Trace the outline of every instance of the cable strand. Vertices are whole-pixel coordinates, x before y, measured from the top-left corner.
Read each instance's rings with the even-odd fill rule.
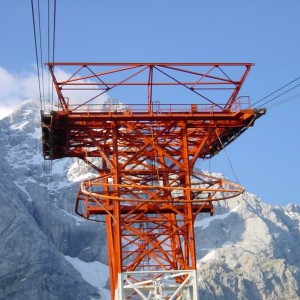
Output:
[[[299,86],[300,86],[300,83],[296,85],[282,93],[276,96],[265,102],[256,108],[260,108],[264,106],[269,103],[270,103],[276,99],[282,96],[292,90]]]
[[[54,4],[53,21],[53,33],[52,50],[52,61],[54,64],[55,58],[55,50],[56,42],[55,44],[56,36],[56,16],[57,6],[57,2],[58,1],[54,0]],[[51,109],[53,108],[54,100],[54,90],[53,85],[52,83],[51,98]],[[53,67],[54,69],[54,66]]]
[[[39,63],[39,59],[37,43],[36,25],[35,20],[34,5],[33,0],[31,0],[32,19],[33,25],[34,40],[35,50],[36,61],[37,69],[38,80],[39,92],[39,97],[41,110],[43,110],[42,100],[41,85],[40,73],[39,69],[40,69]]]
[[[266,99],[283,89],[291,84],[296,81],[300,79],[300,76],[291,81],[274,91],[257,101],[253,103],[250,107],[252,107]],[[260,107],[264,105],[264,104],[260,106]]]

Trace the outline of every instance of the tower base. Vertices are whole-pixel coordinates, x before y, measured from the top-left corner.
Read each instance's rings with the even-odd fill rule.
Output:
[[[134,299],[139,300],[198,300],[197,277],[196,270],[171,270],[167,271],[141,271],[123,272],[119,274],[118,286],[118,290],[115,291],[115,299],[118,300]]]

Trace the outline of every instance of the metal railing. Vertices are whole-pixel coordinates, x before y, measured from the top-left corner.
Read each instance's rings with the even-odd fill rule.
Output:
[[[193,114],[202,113],[211,113],[222,112],[235,113],[241,110],[250,108],[250,98],[247,96],[240,96],[233,102],[231,107],[227,108],[225,103],[217,104],[191,103],[186,104],[181,103],[177,104],[167,104],[156,101],[150,105],[146,104],[124,104],[120,102],[111,104],[107,102],[105,103],[91,103],[80,105],[82,104],[71,104],[68,98],[65,98],[66,102],[68,106],[68,111],[72,112],[83,113],[87,113],[114,114],[123,114],[127,115],[138,114],[151,114],[155,115],[162,114],[172,114],[189,113]],[[59,105],[57,105],[57,110],[62,112],[63,108]]]

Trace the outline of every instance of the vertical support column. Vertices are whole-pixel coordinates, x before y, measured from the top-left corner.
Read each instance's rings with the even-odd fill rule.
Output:
[[[111,299],[114,300],[114,290],[116,289],[117,281],[117,269],[116,260],[114,259],[115,253],[114,248],[115,242],[113,238],[114,226],[114,220],[111,215],[107,214],[106,219],[106,230],[107,236],[108,256],[108,260],[110,275],[110,281]]]
[[[193,300],[198,300],[200,299],[199,296],[198,283],[197,270],[194,270],[194,276],[193,291]]]
[[[115,299],[113,300],[121,300],[125,299],[125,296],[123,286],[123,275],[124,274],[120,273],[118,275],[118,284],[115,291],[111,291],[111,293],[115,292]]]
[[[112,263],[114,268],[111,281],[111,299],[114,300],[115,298],[114,292],[117,294],[118,286],[118,281],[120,277],[122,270],[122,256],[121,233],[121,223],[120,202],[117,200],[110,200],[113,202],[109,204],[113,207],[113,215],[114,219],[112,221],[112,217],[108,216],[109,217],[112,225],[108,233],[110,236],[110,243],[109,247],[112,247],[110,254],[114,256],[109,258]],[[115,121],[113,128],[112,137],[112,149],[109,150],[112,151],[113,162],[114,168],[111,172],[113,176],[113,195],[118,198],[119,195],[119,188],[118,186],[121,182],[121,176],[119,168],[119,161],[118,140],[119,138],[118,125]]]
[[[193,211],[193,207],[191,191],[190,189],[185,192],[185,199],[187,202],[185,205],[187,220],[185,220],[188,228],[188,238],[186,242],[185,240],[186,254],[190,257],[186,257],[187,260],[190,259],[189,264],[194,271],[193,292],[193,300],[198,300],[197,274],[196,265],[196,256],[194,228]],[[189,161],[189,157],[188,138],[189,140],[187,124],[185,121],[182,131],[182,148],[183,162],[185,166],[185,182],[186,186],[191,187],[191,171]]]
[[[187,203],[185,203],[185,207],[187,219],[185,222],[187,226],[188,230],[188,238],[186,242],[185,240],[186,254],[190,257],[185,257],[194,272],[193,277],[194,277],[192,287],[192,294],[193,300],[199,300],[198,293],[197,279],[196,260],[196,251],[194,229],[194,221],[192,197],[191,191],[190,189],[185,192],[185,200],[187,200]],[[183,163],[185,167],[185,181],[186,187],[191,187],[191,167],[189,161],[189,149],[188,145],[189,145],[188,141],[189,137],[188,132],[187,122],[185,120],[182,130],[182,149]],[[185,299],[189,299],[189,295],[187,295]],[[185,291],[188,293],[190,291]]]
[[[153,111],[153,109],[152,104],[153,106],[152,96],[152,92],[153,84],[152,86],[153,74],[153,67],[151,64],[149,67],[149,71],[147,87],[147,97],[148,107],[148,111],[151,115]]]
[[[116,269],[117,271],[116,261],[114,258],[115,255],[114,250],[114,246],[115,242],[113,238],[114,227],[115,225],[115,221],[111,214],[107,214],[106,217],[106,235],[107,239],[108,257],[108,262],[110,274],[110,286],[111,292],[114,288],[116,284],[116,276],[117,278]],[[105,160],[102,160],[102,165],[104,173],[107,172],[107,164]],[[104,186],[104,190],[108,195],[110,192],[108,186]],[[107,200],[106,204],[108,207],[112,204],[108,202],[111,200]],[[106,151],[108,155],[111,149],[107,147]],[[106,178],[104,183],[108,184],[108,179]],[[113,292],[112,291],[111,293],[111,299],[113,300]]]

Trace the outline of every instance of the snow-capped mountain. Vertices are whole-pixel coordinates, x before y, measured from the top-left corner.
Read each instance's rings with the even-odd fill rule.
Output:
[[[203,299],[300,299],[300,252],[298,248],[300,244],[300,207],[292,204],[285,207],[274,206],[263,203],[259,198],[247,193],[243,196],[220,204],[214,217],[201,219],[196,224],[196,237],[198,241],[198,258],[200,279],[199,284]]]
[[[41,134],[38,105],[31,101],[27,101],[10,116],[0,121],[0,152],[1,156],[0,167],[0,208],[1,212],[0,231],[1,240],[0,247],[0,299],[106,299],[100,296],[106,294],[98,289],[102,286],[95,287],[92,282],[87,282],[80,272],[88,266],[95,265],[106,262],[105,241],[105,227],[84,220],[72,214],[74,200],[77,190],[77,180],[83,164],[66,159],[53,162],[45,162],[41,154]],[[73,169],[72,176],[67,177],[69,169]]]
[[[64,159],[51,162],[45,161],[42,156],[41,143],[40,114],[38,105],[32,101],[27,101],[10,116],[0,121],[0,209],[1,213],[0,230],[0,299],[110,299],[107,288],[108,272],[106,254],[105,227],[100,224],[83,220],[73,214],[73,206],[79,180],[89,171],[84,163],[76,160]],[[196,230],[200,299],[300,299],[300,207],[292,204],[285,207],[275,206],[263,203],[258,197],[248,193],[234,199],[216,204],[215,216],[200,215],[195,224]],[[108,107],[117,103],[106,103]]]

